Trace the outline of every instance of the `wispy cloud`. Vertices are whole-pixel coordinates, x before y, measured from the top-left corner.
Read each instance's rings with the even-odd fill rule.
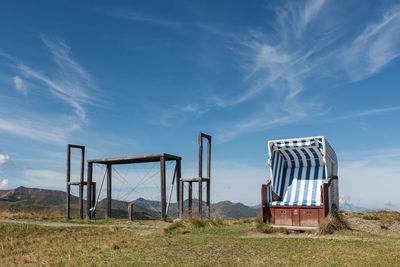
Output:
[[[361,80],[380,71],[385,66],[400,55],[400,5],[392,7],[383,14],[382,19],[377,22],[369,24],[361,34],[355,38],[353,42],[341,53],[342,58],[345,64],[344,66],[350,77],[353,81]]]
[[[161,107],[158,105],[153,105],[149,104],[145,106],[148,108],[151,107],[152,112],[150,113],[151,121],[150,119],[151,124],[168,127],[174,125],[176,125],[190,118],[193,119],[198,118],[209,111],[207,107],[196,104],[186,104],[181,106],[175,105],[166,105]]]
[[[32,93],[29,97],[35,98],[39,95],[44,96],[34,101],[42,104],[44,101],[61,100],[66,106],[59,109],[55,108],[51,113],[41,113],[36,110],[23,109],[12,106],[7,106],[0,107],[0,130],[5,131],[33,140],[46,142],[59,145],[64,145],[73,132],[81,129],[81,125],[88,122],[86,111],[87,105],[94,105],[101,100],[93,96],[100,91],[95,84],[91,76],[72,56],[70,47],[62,40],[42,36],[41,40],[47,49],[55,65],[44,70],[29,66],[22,61],[4,53],[1,54],[18,73],[13,79],[15,87],[25,95],[27,95],[27,88],[26,84],[29,83],[31,92],[42,91],[40,94]],[[45,100],[42,98],[49,97],[44,93],[47,91],[50,97]]]
[[[92,103],[93,98],[89,94],[90,90],[96,90],[91,77],[70,55],[70,49],[63,41],[57,40],[52,40],[46,37],[42,37],[42,41],[47,47],[57,67],[56,71],[50,76],[48,76],[24,64],[17,64],[17,67],[23,76],[29,79],[42,82],[54,95],[64,101],[73,108],[77,116],[82,120],[86,120],[86,111],[83,105]]]
[[[163,18],[157,17],[153,15],[144,14],[135,10],[127,9],[116,9],[118,10],[107,11],[106,14],[110,16],[118,17],[119,18],[133,21],[143,23],[147,23],[162,26],[176,29],[176,28],[180,27],[180,23],[176,22],[176,21]]]
[[[66,145],[68,138],[73,131],[80,129],[79,125],[73,122],[66,123],[69,121],[67,120],[61,120],[59,119],[50,121],[47,119],[40,119],[37,117],[27,117],[26,115],[22,117],[13,115],[5,116],[7,119],[0,118],[0,129],[11,133],[17,135],[33,140],[47,142],[54,144],[61,145]]]
[[[5,164],[8,160],[9,162],[10,157],[9,156],[4,154],[0,154],[0,165]]]
[[[215,96],[210,100],[218,107],[231,107],[250,101],[265,99],[266,111],[253,114],[248,117],[225,126],[220,131],[221,140],[230,140],[243,133],[261,130],[289,123],[305,121],[316,116],[326,115],[330,108],[324,102],[324,92],[334,84],[350,82],[343,77],[343,72],[349,73],[351,83],[368,77],[379,72],[387,64],[400,55],[400,18],[400,7],[396,6],[388,10],[381,12],[381,18],[376,22],[367,24],[361,32],[353,34],[355,38],[348,38],[349,32],[339,30],[336,24],[329,22],[334,21],[329,11],[330,5],[324,1],[303,1],[289,2],[284,8],[274,9],[276,19],[272,26],[274,30],[272,34],[261,31],[250,31],[247,38],[241,41],[242,49],[237,49],[239,55],[242,59],[240,67],[244,75],[244,80],[241,93],[230,98]],[[350,116],[363,116],[390,111],[378,109]],[[315,84],[324,84],[321,88],[316,89]]]
[[[358,118],[371,115],[383,113],[400,110],[400,106],[396,106],[394,107],[380,108],[367,110],[359,112],[353,113],[336,118],[340,120],[343,119],[349,119]]]
[[[26,96],[27,94],[27,88],[24,81],[18,76],[15,76],[13,79],[15,86],[18,91],[22,92],[22,94]]]

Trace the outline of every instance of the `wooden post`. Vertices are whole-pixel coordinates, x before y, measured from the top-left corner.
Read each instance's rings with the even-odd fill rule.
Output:
[[[199,202],[198,207],[199,217],[202,218],[202,180],[203,158],[203,144],[202,133],[199,133],[199,160],[198,165],[199,163],[198,170],[198,176],[200,179],[200,181],[198,183],[198,191],[199,193],[198,198]]]
[[[189,214],[188,215],[190,219],[192,216],[192,182],[189,182],[188,191],[189,191],[188,194],[188,212]]]
[[[179,218],[182,219],[184,218],[184,182],[180,181],[179,182],[180,191],[180,195],[179,210],[177,211],[181,212],[179,214]]]
[[[133,203],[129,203],[128,206],[128,220],[131,221],[133,220]]]
[[[182,214],[183,208],[182,209],[183,197],[181,191],[182,189],[183,191],[181,184],[181,160],[179,159],[180,160],[176,160],[176,164],[177,174],[176,178],[177,186],[177,195],[178,213],[178,217],[181,218],[182,218]]]
[[[67,150],[67,167],[66,186],[66,218],[69,219],[70,219],[70,183],[69,185],[70,179],[70,169],[71,151],[70,146],[68,143]]]
[[[210,200],[210,188],[211,170],[211,137],[210,135],[208,139],[207,150],[207,177],[208,179],[206,184],[207,186],[207,204],[206,202],[207,208],[207,217],[209,218],[211,217]]]
[[[93,205],[94,206],[96,202],[96,182],[92,182],[92,191],[91,198],[92,196],[91,202]],[[95,218],[96,211],[94,210],[91,215],[92,215],[92,218]]]
[[[92,206],[91,200],[92,200],[91,194],[92,196],[92,183],[93,167],[93,163],[90,162],[88,163],[87,176],[87,213],[86,215],[87,219],[91,219],[91,212],[90,210]]]
[[[83,198],[84,174],[84,167],[85,153],[85,149],[83,146],[81,149],[81,168],[80,175],[79,194],[79,215],[80,219],[83,219]]]
[[[161,156],[160,161],[160,170],[161,188],[161,219],[164,220],[166,219],[166,185],[165,164],[165,160],[164,156]]]
[[[112,166],[111,164],[107,164],[107,201],[106,205],[107,213],[107,218],[111,218],[112,214],[111,213],[111,208],[112,202],[111,204],[112,198],[111,190],[112,188]]]

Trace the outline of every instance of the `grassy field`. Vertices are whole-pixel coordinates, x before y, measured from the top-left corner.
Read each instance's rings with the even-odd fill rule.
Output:
[[[164,222],[144,221],[131,223],[121,220],[98,221],[93,223],[102,227],[94,227],[88,224],[81,224],[81,220],[72,220],[73,226],[49,226],[0,222],[0,266],[30,265],[75,266],[195,266],[212,266],[295,265],[305,266],[309,265],[318,266],[334,265],[339,266],[400,266],[400,233],[397,229],[399,222],[395,216],[382,214],[346,214],[355,229],[363,223],[373,226],[376,231],[356,230],[338,232],[332,235],[318,235],[314,233],[289,233],[275,232],[267,234],[257,232],[255,219],[229,220],[230,221],[215,220],[202,222],[197,220],[172,224]],[[27,215],[0,214],[0,218],[13,219],[39,223],[47,221],[65,223],[62,218],[53,217],[47,219],[33,220]],[[380,227],[382,223],[386,223],[387,229]],[[114,226],[106,226],[105,221]]]

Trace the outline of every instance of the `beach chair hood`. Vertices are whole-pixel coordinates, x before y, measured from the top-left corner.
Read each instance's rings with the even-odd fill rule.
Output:
[[[277,140],[272,140],[268,142],[268,147],[269,157],[268,162],[271,174],[271,188],[269,193],[270,205],[277,206],[322,206],[321,193],[321,185],[326,182],[329,177],[337,177],[338,165],[336,154],[323,135],[316,137],[312,137]],[[338,188],[336,180],[329,190],[329,206],[335,204],[338,208]]]

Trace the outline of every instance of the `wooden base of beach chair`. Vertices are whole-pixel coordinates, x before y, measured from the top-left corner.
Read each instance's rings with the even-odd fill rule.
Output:
[[[324,218],[325,216],[323,207],[305,206],[268,206],[267,211],[270,215],[269,222],[272,224],[294,226],[308,226],[306,227],[318,226]]]

